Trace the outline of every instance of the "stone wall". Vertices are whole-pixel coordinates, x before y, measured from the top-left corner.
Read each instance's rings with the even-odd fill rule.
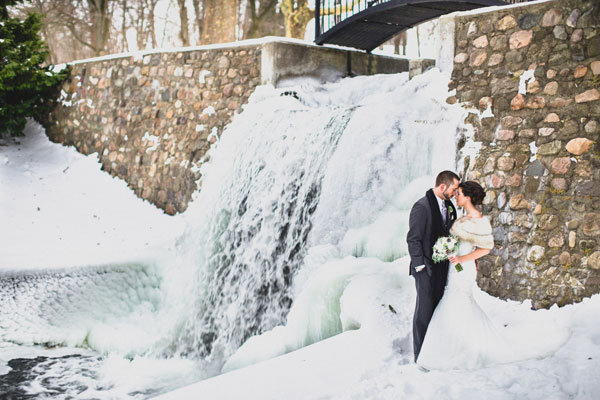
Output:
[[[104,170],[125,180],[137,195],[153,203],[170,214],[184,211],[201,178],[199,168],[211,143],[215,141],[259,84],[275,84],[281,79],[295,75],[327,77],[331,79],[351,74],[395,73],[409,70],[409,60],[371,55],[360,52],[313,46],[291,40],[272,39],[240,42],[235,44],[182,49],[177,51],[151,52],[94,59],[73,63],[71,77],[63,86],[59,104],[50,117],[47,127],[47,135],[54,141],[74,146],[83,154],[98,153]]]
[[[467,160],[469,178],[479,180],[488,190],[483,210],[489,216],[494,227],[495,249],[480,262],[478,282],[483,289],[496,296],[520,300],[532,299],[535,308],[571,303],[600,291],[600,149],[598,145],[600,110],[600,2],[585,0],[559,0],[503,9],[487,13],[457,16],[456,24],[454,68],[450,88],[456,90],[456,96],[448,99],[481,110],[467,119],[475,128],[475,140],[482,143],[481,150],[475,160]]]

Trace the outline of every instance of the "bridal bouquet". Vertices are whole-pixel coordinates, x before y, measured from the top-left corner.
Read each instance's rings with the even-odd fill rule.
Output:
[[[439,238],[436,242],[433,247],[433,253],[432,258],[434,262],[438,263],[447,259],[452,256],[456,255],[458,251],[459,245],[459,240],[455,236],[452,235],[448,236],[443,236]],[[459,263],[454,266],[458,272],[462,271],[463,269],[460,263]]]

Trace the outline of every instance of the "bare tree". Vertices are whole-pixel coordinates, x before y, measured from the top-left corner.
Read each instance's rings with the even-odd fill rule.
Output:
[[[180,26],[180,30],[179,37],[181,41],[183,46],[190,46],[189,31],[188,26],[189,22],[188,13],[186,4],[186,0],[176,0],[179,8]]]
[[[402,55],[406,55],[407,39],[406,31],[404,31],[399,34],[395,36],[394,36],[393,40],[394,50],[394,54],[400,55],[400,46],[402,46]]]
[[[307,23],[314,17],[314,11],[309,8],[308,5],[307,0],[281,0],[281,9],[285,17],[285,34],[287,37],[291,37],[303,39],[305,35],[306,27]]]
[[[195,15],[194,24],[196,31],[197,31],[198,39],[201,40],[203,33],[204,14],[205,10],[204,1],[202,0],[192,0]]]
[[[278,11],[277,6],[278,0],[263,0],[259,2],[256,0],[248,0],[246,10],[246,16],[243,29],[244,34],[242,38],[255,38],[272,35],[277,36],[285,34],[285,21],[282,13]]]
[[[101,55],[111,51],[107,47],[112,26],[112,18],[114,9],[117,4],[116,0],[57,0],[53,1],[56,11],[75,40],[85,47],[89,48],[94,55]]]
[[[238,0],[204,0],[204,16],[202,24],[203,26],[201,40],[203,44],[216,43],[231,42],[236,40],[236,28],[238,21]]]
[[[19,4],[11,9],[12,14],[24,18],[30,12],[36,12],[42,16],[43,25],[40,33],[45,41],[50,50],[49,61],[54,64],[93,56],[96,54],[88,47],[82,46],[80,42],[76,40],[67,27],[63,19],[63,5],[61,0],[32,0],[28,2]]]

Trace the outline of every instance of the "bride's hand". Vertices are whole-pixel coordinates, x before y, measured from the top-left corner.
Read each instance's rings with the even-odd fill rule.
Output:
[[[458,264],[464,261],[462,256],[452,256],[447,259],[453,264]]]

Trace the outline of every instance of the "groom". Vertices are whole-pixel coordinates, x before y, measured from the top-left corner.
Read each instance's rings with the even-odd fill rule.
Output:
[[[413,321],[413,333],[414,357],[416,362],[421,349],[430,320],[437,305],[442,297],[446,283],[449,265],[448,261],[435,264],[432,260],[433,247],[438,238],[442,236],[448,236],[450,228],[456,217],[456,212],[450,200],[458,187],[460,179],[453,171],[443,171],[436,176],[435,187],[427,191],[425,196],[418,200],[411,209],[409,220],[409,230],[407,236],[408,249],[411,259],[409,272],[415,279],[417,293],[416,306]]]

